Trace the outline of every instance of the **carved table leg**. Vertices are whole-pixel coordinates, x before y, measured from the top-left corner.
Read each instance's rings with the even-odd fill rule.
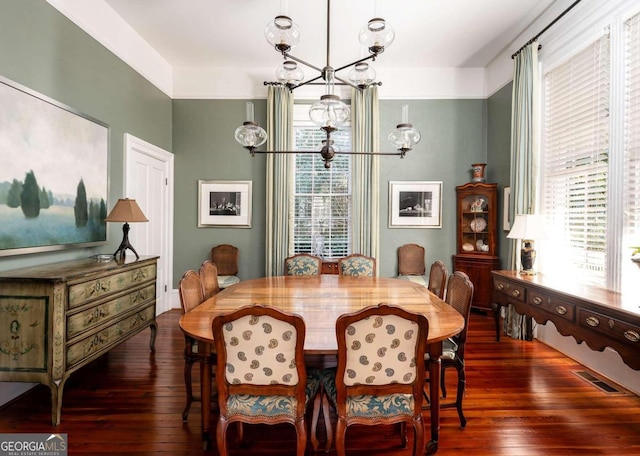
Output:
[[[203,352],[200,365],[201,402],[201,421],[203,444],[203,449],[209,449],[211,442],[211,436],[210,432],[211,420],[211,372],[212,368],[211,359],[211,345],[200,341],[198,343],[198,351],[202,348]]]
[[[441,372],[442,341],[433,343],[428,346],[429,356],[430,411],[431,431],[431,440],[427,442],[426,450],[426,454],[433,454],[437,452],[438,447],[440,420],[440,393],[439,389]]]
[[[151,351],[155,351],[155,342],[157,334],[157,322],[154,320],[150,325],[151,332],[150,345],[150,349]]]
[[[496,302],[492,303],[492,308],[494,315],[495,325],[496,337],[496,341],[500,342],[500,332],[501,310],[502,306]]]

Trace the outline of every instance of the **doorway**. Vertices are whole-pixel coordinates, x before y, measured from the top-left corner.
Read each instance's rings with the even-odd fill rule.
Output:
[[[126,133],[124,138],[125,170],[125,196],[136,200],[149,221],[148,223],[137,223],[132,226],[129,238],[139,255],[158,256],[156,302],[156,313],[160,314],[171,309],[172,272],[173,258],[172,252],[173,238],[173,200],[174,158],[173,154]]]

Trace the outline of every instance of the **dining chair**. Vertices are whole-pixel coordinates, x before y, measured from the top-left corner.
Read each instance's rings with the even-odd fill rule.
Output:
[[[338,259],[338,270],[340,275],[363,276],[376,276],[376,259],[371,257],[360,254],[350,254],[352,255]]]
[[[240,281],[238,274],[238,265],[239,249],[233,245],[227,244],[221,244],[211,248],[211,259],[214,264],[216,264],[218,271],[218,279],[220,288],[223,289],[228,287]]]
[[[447,369],[456,368],[458,378],[456,398],[455,402],[441,403],[440,409],[456,408],[462,428],[466,427],[466,419],[463,414],[462,403],[466,387],[465,361],[464,357],[466,340],[467,336],[474,290],[474,286],[465,272],[455,271],[448,279],[445,301],[459,312],[464,318],[465,324],[462,331],[443,342],[443,350],[441,358],[441,385],[442,397],[446,399],[445,374]],[[425,358],[428,365],[428,354]]]
[[[309,275],[313,276],[320,275],[322,262],[321,258],[307,254],[301,253],[286,258],[284,270],[286,275]]]
[[[199,274],[193,270],[188,270],[183,275],[179,283],[179,296],[183,315],[193,310],[205,300],[202,283]],[[200,397],[193,396],[192,381],[192,368],[194,363],[202,360],[202,354],[198,353],[198,344],[196,340],[185,335],[184,360],[185,358],[184,374],[184,378],[186,393],[186,404],[182,414],[183,421],[187,421],[191,405],[193,401],[199,401]],[[212,355],[212,364],[215,364],[215,355]]]
[[[425,448],[424,425],[422,420],[423,388],[425,377],[425,362],[415,362],[424,359],[425,344],[428,334],[428,321],[424,315],[409,312],[399,307],[382,303],[356,312],[340,316],[336,322],[336,334],[338,349],[337,368],[324,370],[322,377],[323,402],[334,406],[337,414],[335,437],[336,452],[338,456],[345,456],[345,439],[347,428],[352,425],[411,424],[414,429],[414,439],[413,455],[424,454]],[[326,451],[331,447],[330,425],[327,430]]]
[[[218,358],[216,380],[219,409],[219,417],[216,432],[218,451],[221,456],[227,456],[226,430],[231,423],[265,424],[288,423],[294,425],[297,435],[296,452],[298,456],[304,456],[307,439],[305,413],[307,405],[317,393],[320,383],[320,374],[318,370],[305,368],[304,357],[305,323],[299,315],[283,312],[275,308],[257,304],[244,307],[232,312],[214,317],[212,328]]]
[[[427,282],[425,276],[425,248],[419,245],[413,243],[411,244],[404,244],[397,249],[398,274],[398,278],[411,281],[427,287]]]
[[[428,281],[428,289],[441,299],[444,299],[448,274],[447,268],[442,261],[438,260],[431,265],[430,270]]]
[[[202,283],[204,300],[208,299],[218,293],[220,290],[218,279],[218,275],[217,266],[213,262],[209,260],[205,260],[201,265],[199,271],[199,275]]]

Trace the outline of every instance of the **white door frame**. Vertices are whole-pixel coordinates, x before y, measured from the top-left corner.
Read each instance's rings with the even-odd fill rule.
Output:
[[[164,187],[166,194],[165,202],[167,200],[166,215],[166,219],[161,222],[166,233],[166,238],[158,261],[163,263],[160,269],[164,271],[163,277],[158,277],[158,280],[164,282],[164,286],[160,281],[159,287],[163,296],[157,296],[157,304],[156,313],[160,314],[172,309],[173,251],[174,183],[174,155],[169,152],[143,140],[129,134],[125,132],[124,139],[124,194],[128,196],[127,181],[128,183],[127,175],[132,154],[135,153],[143,154],[165,163],[167,181]]]

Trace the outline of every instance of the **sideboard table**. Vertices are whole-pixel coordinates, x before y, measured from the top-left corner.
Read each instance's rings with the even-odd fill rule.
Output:
[[[156,279],[157,257],[142,257],[138,260],[98,262],[94,259],[76,260],[0,272],[0,381],[37,382],[47,385],[51,389],[52,423],[56,427],[60,423],[63,387],[70,374],[146,328],[151,327],[150,347],[153,351],[157,327],[156,318]]]
[[[521,275],[516,271],[498,270],[493,272],[493,301],[497,341],[500,337],[500,315],[501,307],[512,304],[518,313],[531,317],[541,324],[552,321],[559,333],[565,336],[572,335],[578,343],[585,342],[590,349],[602,352],[607,346],[619,353],[624,363],[635,370],[640,370],[640,302],[636,296],[627,296],[597,287],[576,284],[562,277],[549,277],[542,274],[530,275]]]

